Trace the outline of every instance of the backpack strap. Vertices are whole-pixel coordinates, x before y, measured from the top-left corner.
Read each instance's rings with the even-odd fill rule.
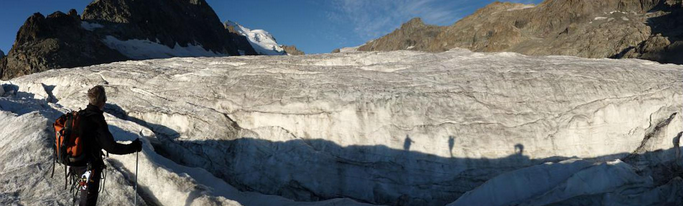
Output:
[[[53,152],[53,159],[52,157],[53,161],[52,168],[51,178],[54,178],[54,174],[57,155],[56,151],[57,149],[55,145]]]
[[[67,119],[65,123],[65,133],[69,133],[67,134],[63,134],[68,138],[70,138],[71,135],[70,134],[72,131],[73,125],[73,113],[69,113],[69,115],[67,115]],[[67,141],[68,142],[71,140]]]

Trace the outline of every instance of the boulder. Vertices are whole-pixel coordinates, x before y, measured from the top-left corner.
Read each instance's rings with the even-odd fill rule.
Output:
[[[287,45],[281,45],[281,46],[287,54],[292,55],[304,55],[306,54],[302,51],[298,50],[296,46],[294,45],[289,46]]]

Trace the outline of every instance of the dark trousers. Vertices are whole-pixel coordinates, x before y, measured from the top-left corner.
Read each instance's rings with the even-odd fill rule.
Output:
[[[79,187],[80,192],[79,205],[82,206],[94,206],[96,205],[99,193],[99,187],[102,169],[101,167],[93,167],[96,169],[92,169],[90,177],[90,181],[87,182],[87,190],[82,190]],[[79,177],[88,169],[85,167],[72,167],[72,172],[79,175]]]

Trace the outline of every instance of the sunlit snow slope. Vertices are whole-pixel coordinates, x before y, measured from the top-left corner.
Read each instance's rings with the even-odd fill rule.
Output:
[[[231,21],[227,21],[226,24],[233,27],[237,32],[243,36],[247,37],[248,42],[254,49],[258,53],[264,55],[282,55],[286,54],[284,50],[277,42],[273,36],[268,32],[264,30],[260,29],[250,29],[243,26],[237,23]]]
[[[122,142],[142,136],[148,146],[140,156],[140,194],[147,203],[170,205],[198,204],[284,205],[288,204],[343,205],[366,203],[396,205],[541,205],[555,203],[587,205],[596,204],[638,205],[683,204],[683,181],[674,156],[673,139],[683,128],[683,67],[638,60],[601,60],[559,56],[531,57],[510,53],[474,53],[464,50],[453,50],[443,53],[400,51],[383,53],[367,52],[302,56],[263,56],[208,58],[180,58],[124,62],[73,69],[54,70],[22,77],[4,83],[5,96],[0,99],[0,126],[10,137],[34,139],[20,142],[0,141],[0,183],[38,181],[41,189],[53,195],[50,201],[63,203],[67,200],[57,195],[61,188],[49,189],[48,185],[61,185],[63,180],[49,178],[49,123],[60,112],[85,106],[85,91],[94,85],[105,84],[110,105],[106,108],[110,129]],[[119,181],[106,186],[114,193],[108,201],[132,202],[130,182],[135,156],[112,156],[109,162],[116,166],[110,170]],[[0,201],[11,204],[31,200],[35,195],[30,185],[4,184],[0,188]],[[17,159],[12,151],[36,151]]]

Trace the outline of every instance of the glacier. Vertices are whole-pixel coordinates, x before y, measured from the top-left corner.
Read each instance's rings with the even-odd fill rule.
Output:
[[[683,173],[676,136],[683,130],[683,66],[639,60],[590,59],[562,56],[535,57],[512,53],[479,53],[456,49],[441,53],[427,53],[411,51],[345,53],[299,56],[254,56],[177,58],[122,62],[69,69],[50,70],[2,82],[4,94],[0,98],[0,132],[5,138],[0,141],[0,204],[67,204],[71,200],[68,192],[63,190],[63,173],[58,166],[54,179],[49,177],[51,161],[50,122],[63,112],[85,107],[87,89],[95,85],[106,86],[109,103],[105,108],[110,128],[117,140],[123,142],[141,138],[147,144],[140,155],[139,198],[149,205],[351,205],[375,204],[396,205],[537,205],[555,204],[576,205],[650,205],[683,203]],[[132,203],[134,194],[131,184],[136,156],[110,155],[106,191],[101,197],[104,205]]]

